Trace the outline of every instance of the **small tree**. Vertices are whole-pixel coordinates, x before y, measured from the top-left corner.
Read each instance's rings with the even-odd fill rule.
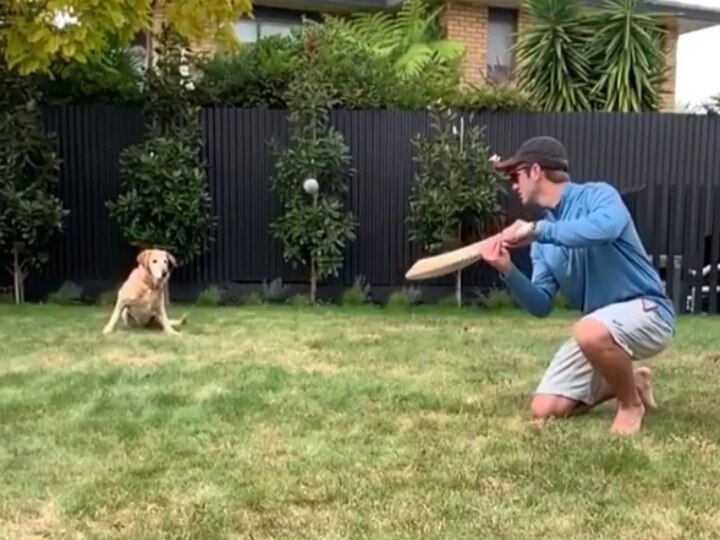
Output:
[[[13,278],[15,300],[19,305],[25,301],[24,284],[30,270],[40,268],[47,260],[46,246],[55,233],[62,231],[64,218],[68,214],[59,198],[52,193],[57,182],[60,162],[55,153],[55,141],[53,136],[44,132],[34,92],[27,80],[21,78],[0,59],[0,81],[4,90],[0,99],[0,257]]]
[[[660,90],[667,71],[664,50],[666,37],[662,25],[662,13],[648,10],[649,2],[645,0],[605,0],[600,7],[586,10],[579,0],[523,0],[523,8],[534,22],[519,35],[513,48],[518,64],[518,87],[530,96],[543,110],[555,112],[589,110],[633,112],[656,111],[660,104]]]
[[[498,194],[499,186],[498,178],[489,160],[489,153],[480,128],[476,126],[466,129],[463,118],[458,122],[455,114],[449,110],[438,109],[431,113],[433,137],[417,136],[412,140],[417,152],[413,160],[419,165],[410,196],[410,211],[408,219],[410,240],[420,242],[424,250],[431,253],[458,247],[468,240],[486,234],[499,212]],[[462,271],[457,271],[455,280],[456,300],[459,308],[462,304]]]
[[[149,131],[144,141],[123,150],[120,157],[119,175],[122,192],[115,201],[106,202],[110,214],[120,226],[126,239],[136,247],[167,249],[175,255],[179,265],[185,264],[205,250],[213,240],[216,219],[211,213],[211,200],[201,156],[202,149],[197,108],[192,105],[184,63],[184,39],[167,30],[163,35],[156,69],[148,71],[147,82],[149,97],[145,110],[149,120]]]
[[[310,301],[315,304],[318,281],[331,275],[337,276],[343,262],[343,253],[348,241],[354,241],[356,223],[352,214],[345,209],[344,196],[348,189],[347,183],[355,172],[350,166],[351,157],[342,135],[329,125],[329,112],[333,104],[330,97],[332,89],[324,78],[316,59],[318,40],[315,30],[305,27],[301,37],[303,48],[302,58],[286,95],[290,136],[288,148],[281,148],[275,141],[271,142],[274,165],[271,181],[271,189],[280,198],[281,214],[271,225],[271,233],[282,242],[285,261],[309,267],[310,277]]]
[[[591,96],[596,102],[596,107],[608,111],[636,112],[657,111],[661,105],[661,86],[667,74],[665,47],[666,34],[661,25],[662,13],[649,11],[647,0],[605,0],[604,9],[594,10],[589,17],[589,26],[592,37],[588,45],[587,56],[594,67]]]

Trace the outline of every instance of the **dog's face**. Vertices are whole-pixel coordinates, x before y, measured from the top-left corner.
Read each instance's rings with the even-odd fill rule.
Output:
[[[138,263],[146,269],[156,283],[164,283],[169,277],[173,265],[176,266],[176,260],[171,254],[163,250],[151,249],[141,251],[137,259]]]

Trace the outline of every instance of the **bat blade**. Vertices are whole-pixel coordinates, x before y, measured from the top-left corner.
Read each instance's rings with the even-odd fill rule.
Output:
[[[420,259],[414,263],[412,267],[406,272],[405,277],[408,280],[414,281],[434,278],[453,273],[466,267],[480,260],[482,257],[479,251],[480,241],[476,243],[441,254]]]

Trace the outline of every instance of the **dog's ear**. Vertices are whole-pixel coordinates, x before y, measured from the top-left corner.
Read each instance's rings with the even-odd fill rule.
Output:
[[[167,254],[169,262],[175,267],[177,267],[177,263],[175,258],[172,254],[168,252]]]
[[[149,265],[149,261],[150,255],[151,255],[150,250],[145,249],[138,254],[137,259],[138,264],[142,266],[146,267]]]

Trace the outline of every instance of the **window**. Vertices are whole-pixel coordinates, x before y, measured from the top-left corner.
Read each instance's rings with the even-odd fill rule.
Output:
[[[263,38],[275,35],[290,35],[292,29],[297,25],[288,21],[259,21],[259,30],[260,38]]]
[[[240,20],[234,24],[234,27],[236,36],[241,43],[253,43],[257,41],[258,37],[257,21],[253,20]]]
[[[258,17],[254,19],[244,19],[239,21],[234,24],[235,33],[239,41],[243,43],[253,43],[260,39],[275,35],[290,35],[292,28],[300,25],[300,21],[275,19],[266,19]]]
[[[488,7],[488,16],[487,41],[486,49],[487,59],[487,72],[488,78],[494,81],[507,81],[511,76],[513,61],[511,50],[517,29],[517,9]]]

